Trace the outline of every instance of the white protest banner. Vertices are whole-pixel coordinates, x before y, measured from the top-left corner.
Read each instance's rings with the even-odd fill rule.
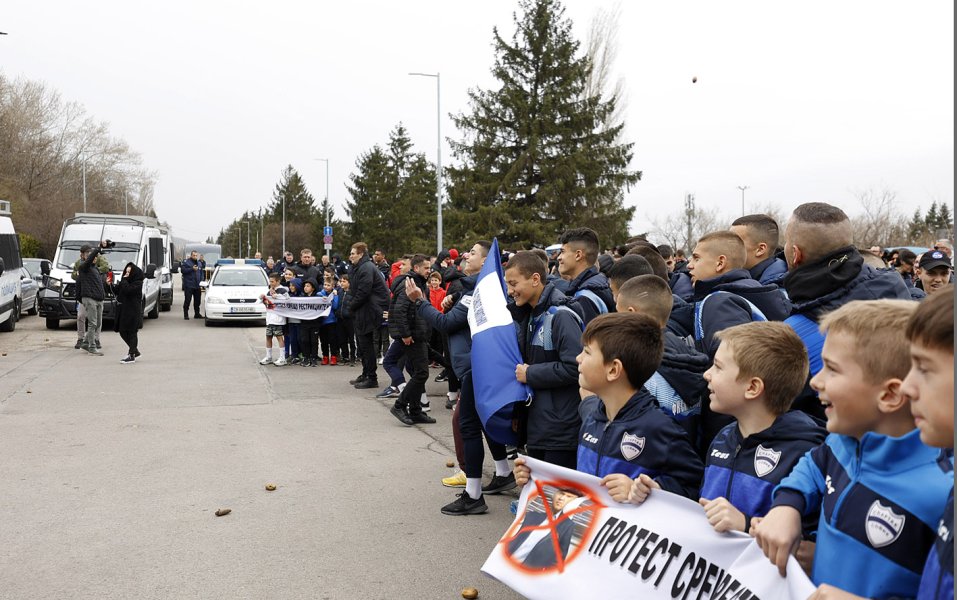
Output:
[[[783,579],[750,537],[742,533],[717,534],[708,523],[701,506],[688,499],[656,489],[642,505],[619,504],[610,498],[597,477],[527,458],[533,477],[522,491],[516,517],[481,569],[530,599],[593,598],[608,600],[629,598],[683,600],[805,600],[816,590],[793,557],[788,564],[788,577]]]
[[[327,316],[331,310],[332,296],[321,297],[317,296],[308,296],[276,300],[266,297],[265,302],[266,308],[284,317],[290,317],[302,320],[309,320]]]

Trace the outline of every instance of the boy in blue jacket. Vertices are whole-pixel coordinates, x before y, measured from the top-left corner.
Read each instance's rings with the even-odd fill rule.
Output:
[[[807,451],[822,444],[825,438],[824,427],[805,413],[789,410],[793,400],[803,388],[808,367],[807,353],[799,336],[786,323],[756,322],[738,325],[715,333],[720,343],[712,366],[704,375],[708,388],[712,410],[737,419],[720,431],[711,444],[705,460],[706,465],[699,503],[703,506],[707,519],[717,532],[736,531],[748,532],[752,518],[764,516],[771,507],[772,491]],[[815,529],[817,513],[813,513],[805,522],[804,532],[809,533]]]
[[[785,576],[788,558],[801,539],[801,516],[821,510],[811,581],[870,598],[914,597],[917,593],[922,569],[935,538],[935,531],[953,482],[937,465],[938,451],[922,443],[901,385],[909,370],[910,359],[905,327],[918,304],[907,300],[853,301],[822,317],[820,327],[827,335],[822,351],[823,368],[810,381],[826,410],[828,435],[825,444],[808,452],[774,491],[772,508],[763,520],[754,522],[750,531],[766,555]]]
[[[646,490],[658,488],[691,498],[696,496],[702,473],[701,462],[681,427],[658,409],[654,399],[642,386],[659,366],[663,351],[661,325],[648,316],[628,312],[601,315],[591,321],[582,336],[583,348],[577,358],[580,386],[595,393],[581,402],[579,410],[582,421],[579,437],[577,470],[600,477],[612,498],[619,502],[642,503],[649,494],[635,491],[636,486]],[[531,472],[520,457],[515,462],[516,483],[522,485],[528,481]]]

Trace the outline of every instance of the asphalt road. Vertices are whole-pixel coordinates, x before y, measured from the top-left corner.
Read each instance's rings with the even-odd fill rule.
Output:
[[[59,331],[48,331],[39,317],[23,317],[15,331],[0,336],[0,598],[319,598],[459,598],[462,587],[477,587],[482,599],[517,598],[516,594],[478,570],[512,519],[507,506],[516,493],[486,497],[491,511],[484,516],[448,517],[438,511],[457,492],[441,486],[439,479],[452,473],[445,461],[453,457],[450,412],[444,408],[445,384],[428,382],[437,424],[405,428],[388,413],[389,404],[347,384],[360,370],[344,366],[311,368],[260,366],[263,326],[235,324],[210,328],[198,320],[182,320],[177,292],[172,310],[140,330],[141,359],[134,365],[119,364],[126,348],[117,334],[104,331],[102,358],[74,349],[75,321],[64,321]],[[213,516],[219,507],[233,510],[228,516]],[[275,483],[277,491],[265,492],[265,483]]]

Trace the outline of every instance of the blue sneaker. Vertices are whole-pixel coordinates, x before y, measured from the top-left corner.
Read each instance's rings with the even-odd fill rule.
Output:
[[[377,398],[394,398],[400,395],[398,388],[390,385],[374,396]]]

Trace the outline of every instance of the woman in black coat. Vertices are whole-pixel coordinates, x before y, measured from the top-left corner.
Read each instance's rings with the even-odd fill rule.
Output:
[[[115,293],[118,303],[116,321],[116,329],[129,348],[128,355],[119,362],[131,365],[140,354],[138,350],[138,330],[143,324],[142,288],[145,276],[143,271],[133,263],[129,262],[124,269],[122,278],[115,288]]]

